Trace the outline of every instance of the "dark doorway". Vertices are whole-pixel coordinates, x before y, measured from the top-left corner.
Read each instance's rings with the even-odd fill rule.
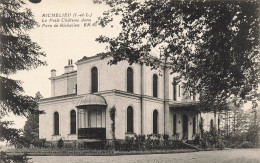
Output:
[[[176,114],[174,114],[173,117],[173,135],[176,135],[177,133],[177,121]]]
[[[188,119],[187,115],[184,114],[183,117],[183,139],[187,140],[188,138]]]

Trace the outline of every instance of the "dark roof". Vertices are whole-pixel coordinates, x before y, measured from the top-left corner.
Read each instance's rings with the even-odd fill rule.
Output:
[[[99,53],[93,56],[91,56],[89,57],[85,56],[81,59],[76,62],[79,62],[89,60],[94,58],[98,58],[102,59],[106,57],[111,56],[106,53]],[[158,59],[159,58],[150,54],[149,53],[147,57],[150,57],[154,59]]]
[[[64,95],[52,97],[42,99],[38,102],[48,101],[47,100],[59,99],[67,97],[72,97],[78,95],[75,93],[73,94]]]
[[[76,62],[79,62],[92,59],[95,58],[99,58],[97,57],[102,58],[102,55],[104,57],[103,53],[100,53],[93,56],[91,56],[89,57],[85,56],[81,59]]]
[[[78,100],[76,107],[79,108],[83,108],[87,106],[107,106],[107,104],[105,100],[102,96],[92,94],[88,94]]]

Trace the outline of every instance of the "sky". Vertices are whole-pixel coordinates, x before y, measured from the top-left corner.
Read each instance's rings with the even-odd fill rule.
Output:
[[[117,20],[113,25],[113,28],[110,26],[103,28],[99,26],[84,27],[84,22],[81,22],[82,18],[91,19],[91,23],[94,23],[97,19],[97,17],[102,16],[103,12],[108,9],[108,6],[101,4],[94,4],[92,0],[44,0],[36,5],[26,0],[26,7],[31,9],[35,19],[40,24],[28,32],[32,40],[38,44],[46,54],[46,57],[42,57],[41,59],[47,62],[48,66],[41,66],[35,69],[27,71],[20,71],[10,77],[21,81],[26,95],[34,96],[38,91],[42,94],[44,98],[50,97],[51,93],[51,83],[49,79],[51,73],[51,69],[56,69],[58,75],[64,74],[64,68],[68,63],[68,59],[72,59],[73,63],[85,56],[92,56],[100,52],[105,51],[105,45],[96,42],[95,40],[99,35],[103,35],[113,37],[117,36],[120,30]],[[77,19],[80,20],[80,27],[53,27],[55,19],[56,17],[45,17],[46,15],[55,14],[71,14],[75,13],[78,15],[83,14],[87,14],[92,17],[83,16]],[[10,114],[6,119],[15,121],[15,128],[23,128],[26,119]],[[52,25],[52,27],[45,27],[48,25]],[[77,69],[75,65],[73,69]],[[47,21],[47,23],[42,20]],[[50,19],[52,19],[50,23]]]

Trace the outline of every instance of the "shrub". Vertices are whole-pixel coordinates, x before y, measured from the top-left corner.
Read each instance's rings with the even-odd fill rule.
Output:
[[[125,139],[124,150],[129,150],[127,151],[132,150],[135,148],[133,148],[134,146],[134,137],[130,137],[126,136]]]
[[[126,151],[139,150],[152,150],[157,149],[155,150],[176,149],[194,149],[190,146],[186,144],[181,141],[177,140],[169,140],[169,136],[168,135],[152,134],[151,134],[146,136],[144,135],[136,135],[133,137],[126,136],[125,139],[126,140],[118,140],[114,141],[116,150]],[[105,148],[105,149],[109,149],[110,143],[106,143]]]
[[[57,146],[59,148],[63,148],[64,144],[63,140],[62,139],[61,137],[58,141]]]
[[[37,139],[33,139],[32,142],[33,146],[42,148],[45,147],[46,139],[41,139],[35,138]]]
[[[245,141],[239,145],[239,148],[254,148],[254,144],[248,141]]]
[[[140,150],[144,148],[145,136],[146,135],[135,135],[134,139],[135,137],[135,142],[137,150]]]
[[[220,141],[216,143],[216,148],[218,148],[222,150],[225,149],[225,145],[223,141]]]
[[[112,121],[111,126],[111,130],[112,136],[115,142],[116,139],[115,134],[115,122],[116,112],[116,108],[114,105],[111,109],[110,107],[109,113],[111,121]]]
[[[76,148],[77,144],[76,146],[76,142],[66,142],[68,143],[64,143],[64,148]]]
[[[168,141],[169,139],[169,135],[167,134],[163,134],[163,140],[164,140]]]
[[[199,134],[196,134],[194,138],[194,144],[197,145],[202,145],[200,143],[201,139]]]
[[[8,163],[15,162],[21,162],[19,163],[24,162],[28,162],[29,160],[30,159],[26,157],[26,153],[25,153],[22,155],[6,155],[8,154],[2,151],[0,153],[0,162]]]
[[[207,139],[203,139],[202,143],[202,147],[205,151],[209,146],[209,143]]]
[[[224,149],[225,146],[223,141],[223,137],[217,132],[216,132],[214,128],[209,131],[211,132],[207,132],[207,131],[203,133],[202,137],[202,141],[201,145],[204,150],[207,150],[205,149],[215,147],[217,148]],[[200,141],[199,138],[199,136],[196,136],[194,142],[197,143]]]

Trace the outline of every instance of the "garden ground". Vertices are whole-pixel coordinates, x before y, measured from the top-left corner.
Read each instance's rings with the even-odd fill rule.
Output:
[[[54,163],[60,162],[64,163],[69,162],[74,162],[78,163],[83,162],[176,162],[180,163],[185,162],[190,162],[209,163],[207,162],[216,163],[240,163],[244,162],[249,163],[260,163],[260,149],[232,149],[230,150],[205,151],[186,153],[161,154],[138,155],[132,155],[110,156],[29,156],[32,162],[42,163],[49,162],[47,163],[56,162]]]

